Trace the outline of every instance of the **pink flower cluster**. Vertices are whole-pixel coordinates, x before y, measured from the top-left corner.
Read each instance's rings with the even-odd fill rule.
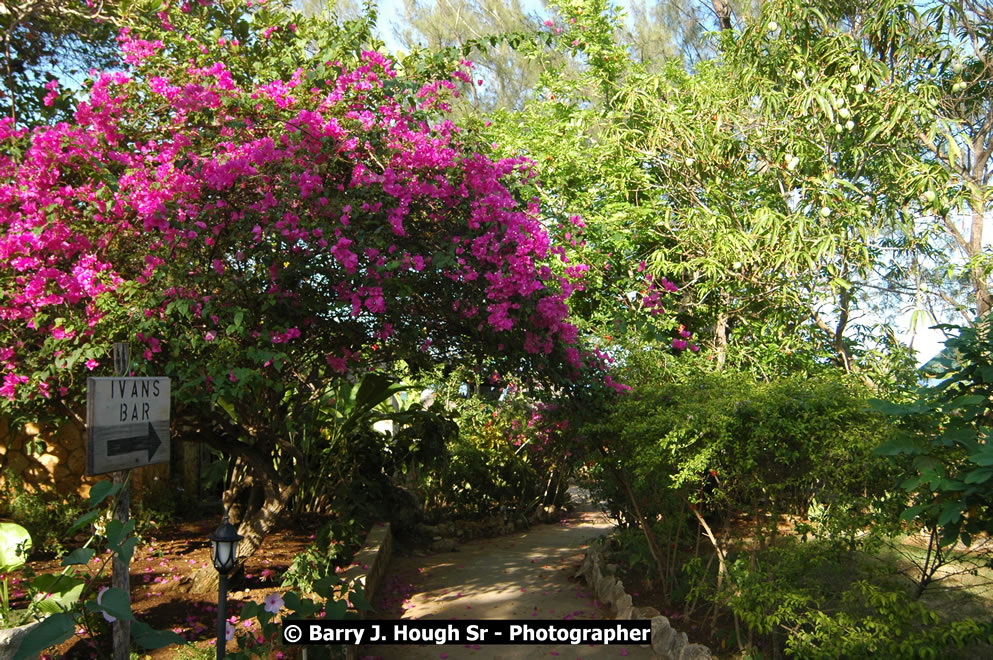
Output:
[[[163,328],[180,319],[214,347],[225,333],[238,338],[244,348],[291,350],[305,338],[316,343],[333,372],[343,373],[374,351],[405,341],[425,352],[452,346],[452,324],[462,332],[534,355],[553,356],[574,373],[603,361],[580,350],[577,328],[569,321],[568,301],[589,269],[583,264],[566,265],[564,249],[552,246],[535,201],[522,203],[513,190],[535,177],[532,164],[522,159],[491,160],[476,151],[471,138],[444,116],[447,100],[467,77],[460,69],[451,80],[433,81],[406,96],[385,90],[385,82],[397,76],[389,59],[368,51],[355,69],[327,61],[328,79],[314,82],[302,69],[287,77],[238,86],[224,63],[167,65],[153,56],[166,47],[123,30],[118,40],[131,71],[100,74],[72,122],[20,131],[8,118],[0,121],[0,295],[0,317],[11,330],[0,336],[3,376],[0,396],[14,400],[20,387],[32,383],[47,397],[58,375],[34,376],[44,366],[30,359],[67,350],[71,341],[98,341],[110,299],[154,327]],[[274,310],[270,315],[244,316],[231,295],[252,285],[255,307]],[[157,360],[165,339],[139,333],[143,359]],[[244,333],[226,325],[237,313],[247,322]],[[222,380],[227,371],[206,377],[207,386]],[[444,304],[431,298],[445,291],[452,297]],[[577,216],[569,221],[581,232],[582,222]]]

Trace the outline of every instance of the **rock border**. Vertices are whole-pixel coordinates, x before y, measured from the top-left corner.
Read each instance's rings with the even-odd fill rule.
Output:
[[[390,522],[381,522],[373,525],[362,547],[355,555],[351,564],[344,570],[338,573],[338,577],[349,583],[362,584],[367,600],[370,604],[374,602],[376,591],[384,577],[392,556],[393,544],[392,528]],[[357,660],[358,646],[348,644],[345,648],[345,660]],[[359,617],[364,619],[367,612],[359,611]]]
[[[712,658],[711,650],[704,645],[689,643],[687,635],[674,629],[667,617],[661,615],[654,607],[634,607],[632,597],[626,592],[622,581],[613,574],[616,567],[606,565],[600,548],[594,543],[587,548],[582,564],[576,573],[575,578],[583,577],[586,582],[596,595],[597,599],[611,607],[615,613],[615,620],[650,620],[652,629],[651,638],[652,660],[708,660]]]
[[[351,564],[345,569],[338,573],[338,577],[347,583],[360,584],[363,588],[365,597],[369,603],[374,603],[376,592],[386,572],[392,556],[393,540],[392,527],[388,521],[374,524],[368,534],[362,547],[355,555]],[[360,612],[360,616],[364,618],[366,613]]]

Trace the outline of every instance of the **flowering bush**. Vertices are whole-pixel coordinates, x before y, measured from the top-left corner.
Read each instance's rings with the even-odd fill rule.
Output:
[[[537,204],[519,201],[514,188],[534,175],[524,159],[489,160],[470,137],[444,117],[446,99],[469,74],[459,69],[448,80],[399,85],[391,60],[366,50],[351,67],[339,61],[313,62],[278,77],[236,82],[222,54],[206,48],[203,59],[169,66],[167,47],[124,30],[119,40],[130,71],[98,74],[86,100],[78,104],[74,121],[24,132],[5,119],[0,125],[0,221],[4,226],[2,275],[5,281],[0,315],[6,322],[2,395],[8,402],[68,396],[79,366],[98,368],[108,336],[134,330],[145,362],[159,362],[177,350],[223,355],[226,372],[209,364],[195,384],[199,396],[246,377],[233,350],[262,352],[249,362],[268,374],[305,354],[332,375],[397,352],[430,359],[461,354],[485,338],[503,346],[495,358],[512,361],[514,351],[579,370],[575,330],[567,320],[567,300],[580,277],[555,276],[549,265],[560,257],[539,221]]]
[[[306,460],[291,438],[314,415],[315,394],[335,379],[403,358],[414,370],[439,361],[460,362],[522,378],[567,381],[601,360],[582,351],[576,327],[568,319],[570,295],[583,285],[583,270],[566,268],[563,249],[550,243],[536,202],[524,192],[535,172],[524,158],[491,159],[486,145],[448,119],[448,102],[469,79],[467,61],[445,77],[430,81],[359,45],[367,40],[370,21],[344,28],[284,13],[276,6],[223,1],[169,4],[149,25],[135,25],[118,36],[126,70],[96,73],[71,122],[27,130],[0,120],[0,321],[0,411],[47,415],[82,402],[84,376],[102,366],[112,340],[137,342],[133,371],[175,377],[173,396],[185,411],[222,429],[208,440],[217,448],[244,460],[265,485],[267,503],[286,502],[297,490]]]

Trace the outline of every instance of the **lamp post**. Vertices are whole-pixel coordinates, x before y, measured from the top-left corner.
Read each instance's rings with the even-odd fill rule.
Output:
[[[213,564],[219,575],[218,617],[217,630],[217,660],[223,660],[225,655],[226,639],[226,607],[228,580],[228,575],[233,568],[237,557],[237,543],[244,538],[238,534],[236,527],[229,523],[226,512],[223,521],[209,538],[211,542],[211,551]]]

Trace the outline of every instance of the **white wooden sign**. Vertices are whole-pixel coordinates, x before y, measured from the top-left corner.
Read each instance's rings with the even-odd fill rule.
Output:
[[[93,475],[169,461],[170,453],[170,379],[163,377],[105,377],[87,379],[87,473]]]

